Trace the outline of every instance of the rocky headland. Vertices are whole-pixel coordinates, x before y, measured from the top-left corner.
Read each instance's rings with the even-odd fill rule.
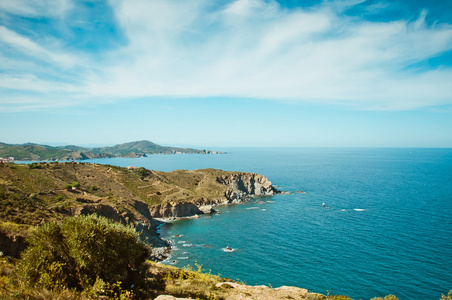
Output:
[[[153,259],[158,260],[163,259],[169,246],[168,242],[160,238],[158,228],[163,221],[214,213],[216,205],[232,204],[247,201],[256,196],[270,196],[280,193],[265,176],[253,173],[231,172],[209,169],[191,171],[181,170],[170,172],[153,171],[142,168],[126,168],[86,163],[54,163],[36,163],[27,165],[7,164],[0,164],[0,214],[2,222],[33,226],[50,220],[73,216],[95,214],[109,218],[117,222],[134,226],[143,240],[151,246]],[[0,233],[0,251],[18,257],[25,246],[23,235],[9,231]]]

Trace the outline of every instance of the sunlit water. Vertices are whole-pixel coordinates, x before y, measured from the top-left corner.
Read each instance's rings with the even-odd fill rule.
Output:
[[[281,189],[294,194],[255,199],[265,202],[221,207],[217,209],[223,214],[205,216],[197,220],[183,220],[162,226],[162,235],[171,240],[174,246],[168,264],[175,260],[177,266],[200,264],[213,273],[252,284],[289,285],[303,287],[315,292],[347,295],[355,299],[368,299],[393,293],[400,299],[439,299],[442,293],[447,293],[452,286],[452,149],[307,149],[229,149],[227,155],[158,155],[136,159],[125,158],[90,160],[94,162],[123,166],[142,166],[150,169],[166,171],[181,169],[217,168],[225,170],[255,172],[264,175]],[[294,193],[301,190],[306,194]],[[225,250],[228,245],[233,251]]]

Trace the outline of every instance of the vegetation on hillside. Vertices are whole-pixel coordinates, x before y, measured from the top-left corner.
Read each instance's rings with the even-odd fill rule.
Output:
[[[79,160],[95,158],[118,157],[140,157],[149,154],[164,154],[185,153],[190,154],[213,153],[218,153],[218,152],[185,148],[170,147],[158,145],[149,141],[139,141],[121,144],[109,147],[87,148],[72,145],[55,147],[30,143],[18,145],[11,145],[0,142],[0,157],[13,157],[17,160],[32,160],[37,161],[60,160]]]
[[[145,261],[148,255],[148,248],[139,239],[133,227],[127,227],[106,218],[91,215],[64,219],[60,222],[51,222],[44,224],[34,231],[29,239],[29,246],[24,252],[17,265],[17,277],[20,282],[32,288],[55,290],[65,290],[87,291],[91,290],[95,293],[100,293],[112,296],[123,291],[130,291],[137,295],[142,294],[147,289]]]
[[[82,163],[36,163],[27,165],[13,164],[0,164],[0,220],[23,224],[36,225],[54,219],[60,219],[65,216],[73,214],[78,208],[103,204],[111,206],[118,210],[118,214],[128,215],[130,220],[134,219],[138,220],[143,218],[142,214],[137,207],[137,202],[150,206],[158,204],[164,201],[196,201],[201,198],[208,198],[215,199],[222,196],[227,187],[218,183],[215,178],[222,175],[232,173],[212,169],[189,171],[158,172],[142,168],[130,170],[113,166]]]

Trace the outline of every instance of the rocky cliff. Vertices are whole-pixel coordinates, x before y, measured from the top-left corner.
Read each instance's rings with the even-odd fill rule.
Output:
[[[223,175],[217,178],[218,182],[229,187],[231,187],[225,192],[225,196],[229,203],[236,203],[246,201],[249,197],[256,196],[269,196],[274,195],[280,193],[277,189],[273,187],[271,182],[264,176],[259,174],[251,173],[238,173],[234,174]]]
[[[224,190],[222,195],[218,197],[203,197],[193,200],[180,200],[176,201],[172,200],[166,201],[158,205],[152,207],[150,211],[151,216],[155,218],[176,218],[189,217],[201,214],[215,213],[214,207],[217,205],[241,203],[247,201],[256,196],[270,196],[280,193],[265,176],[253,173],[230,173],[220,175],[216,177],[216,182],[220,185],[219,190]]]
[[[169,201],[152,207],[150,210],[151,216],[155,218],[177,218],[193,216],[197,214],[203,214],[203,213],[196,204],[189,202],[179,202]]]

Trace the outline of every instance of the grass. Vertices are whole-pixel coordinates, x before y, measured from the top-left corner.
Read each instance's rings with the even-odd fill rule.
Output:
[[[195,268],[188,266],[180,268],[158,264],[151,262],[152,268],[156,268],[163,278],[165,289],[163,293],[177,297],[179,297],[208,300],[217,300],[226,299],[228,294],[224,289],[218,289],[215,284],[227,281],[227,280],[216,275],[212,275],[210,271],[206,273],[199,264],[195,264]]]
[[[26,224],[19,224],[11,222],[5,221],[0,221],[0,232],[2,232],[8,236],[17,235],[19,234],[25,237],[28,237],[34,229],[34,227]]]

